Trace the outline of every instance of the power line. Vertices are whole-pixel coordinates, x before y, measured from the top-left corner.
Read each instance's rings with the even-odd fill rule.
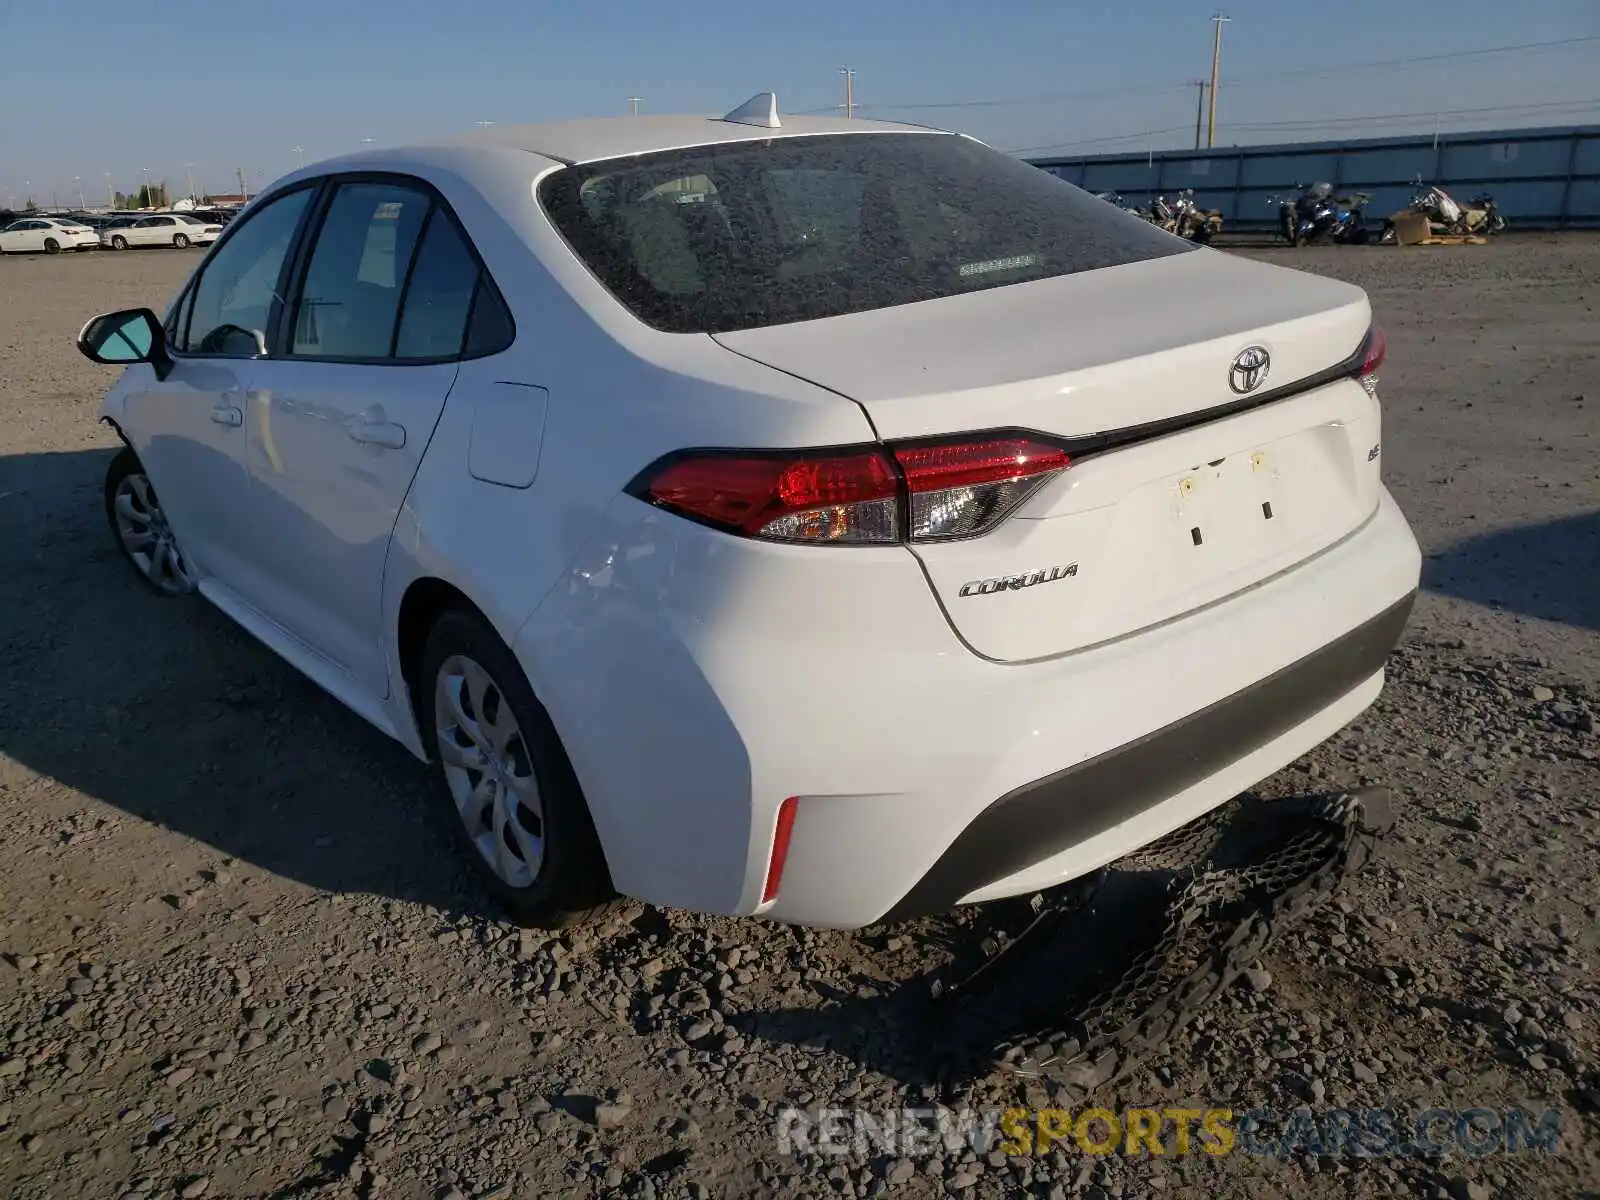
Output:
[[[1050,145],[1016,148],[1003,153],[1020,154],[1069,149],[1086,146],[1100,145],[1117,142],[1128,142],[1151,138],[1177,132],[1187,131],[1188,125],[1150,130],[1142,130],[1138,132]]]
[[[1443,117],[1480,114],[1491,112],[1508,112],[1573,108],[1582,110],[1600,105],[1600,98],[1466,108],[1423,110],[1415,112],[1380,114],[1363,117],[1353,117],[1246,123],[1235,123],[1234,128],[1264,129],[1273,128],[1299,128],[1322,125],[1364,124],[1432,116]]]
[[[1573,109],[1585,110],[1600,106],[1600,98],[1450,109],[1431,109],[1368,115],[1359,117],[1323,118],[1232,124],[1230,128],[1250,130],[1315,128],[1336,125],[1359,125],[1401,120],[1465,116],[1491,113]],[[1132,142],[1154,136],[1187,130],[1187,125],[1152,131],[1141,130],[1118,135],[1072,142],[1016,148],[1005,153],[1022,154],[1069,150],[1080,147],[1118,142]]]
[[[1600,34],[1576,37],[1343,65],[1335,67],[1293,69],[1251,73],[1229,78],[1229,87],[1237,87],[1274,79],[1338,77],[1357,72],[1492,55],[1514,53],[1600,42]],[[862,107],[874,112],[1040,106],[1084,99],[1141,93],[1186,92],[1192,84],[1151,83],[1139,85],[1120,85],[1116,87],[1050,95],[937,102],[876,104]],[[837,105],[805,111],[813,113],[837,111]]]

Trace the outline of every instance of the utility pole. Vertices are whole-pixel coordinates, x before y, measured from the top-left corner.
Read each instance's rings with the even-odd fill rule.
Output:
[[[108,203],[111,209],[115,212],[116,208],[115,192],[113,187],[111,174],[108,170],[104,175],[108,192]]]
[[[236,168],[239,187],[239,193],[246,202],[249,199],[243,167]]]
[[[73,176],[79,201],[79,211],[83,211],[87,208],[82,185],[81,176]]]
[[[1208,84],[1205,80],[1192,81],[1198,90],[1194,148],[1197,149],[1201,148],[1202,128]]]
[[[198,203],[199,199],[196,193],[193,174],[193,170],[196,164],[192,163],[185,163],[188,186],[188,198]]]
[[[148,208],[154,208],[153,195],[151,187],[151,181],[150,168],[141,168],[144,176],[144,204],[139,207]]]
[[[298,143],[295,147],[291,148],[291,152],[295,154],[297,159],[297,168],[303,166],[303,161],[304,149]]]
[[[1218,79],[1222,25],[1231,20],[1218,11],[1212,18],[1214,26],[1214,44],[1210,86],[1209,117],[1207,132],[1207,148],[1213,146],[1215,133]]]
[[[630,116],[638,116],[640,112],[641,97],[629,97],[628,102],[630,110]]]
[[[847,67],[843,67],[839,70],[845,81],[845,114],[847,119],[854,119],[853,82],[855,71]]]

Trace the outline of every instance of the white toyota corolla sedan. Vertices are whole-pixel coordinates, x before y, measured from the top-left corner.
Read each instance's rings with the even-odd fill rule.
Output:
[[[144,581],[166,596],[196,590],[318,684],[429,764],[484,880],[518,920],[559,924],[621,893],[661,905],[843,928],[1051,887],[1082,875],[1190,822],[1321,743],[1374,701],[1419,583],[1419,548],[1380,479],[1379,330],[1358,287],[1194,246],[967,136],[872,121],[783,117],[768,93],[722,117],[635,117],[533,125],[317,163],[278,181],[231,223],[162,318],[142,309],[94,318],[78,343],[94,361],[129,365],[102,408],[127,445],[109,467],[104,502],[114,536]]]

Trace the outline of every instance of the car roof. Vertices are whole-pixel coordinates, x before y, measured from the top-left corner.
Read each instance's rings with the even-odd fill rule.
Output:
[[[825,116],[781,116],[780,128],[732,122],[713,115],[647,116],[643,115],[558,121],[512,126],[495,126],[450,138],[434,144],[489,145],[525,151],[567,163],[582,163],[690,147],[800,136],[886,132],[943,132],[923,126]]]
[[[576,165],[671,150],[820,135],[862,135],[882,133],[964,136],[928,126],[827,116],[780,116],[777,126],[766,123],[767,105],[776,108],[776,99],[764,92],[726,115],[619,116],[488,127],[482,130],[382,148],[365,149],[305,165],[273,181],[239,211],[248,211],[261,197],[274,195],[305,181],[336,173],[370,171],[428,171],[472,177],[480,184],[498,176],[503,183],[525,179],[520,155],[534,156],[535,175],[559,164]],[[752,119],[748,119],[754,107],[763,111]]]

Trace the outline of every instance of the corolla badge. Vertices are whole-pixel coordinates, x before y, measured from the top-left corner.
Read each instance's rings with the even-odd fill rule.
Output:
[[[1078,564],[1075,562],[1013,575],[971,581],[964,584],[959,590],[959,596],[964,597],[995,594],[1000,592],[1013,591],[1074,577],[1078,574]]]
[[[1234,393],[1245,394],[1255,391],[1266,381],[1270,370],[1270,354],[1264,347],[1256,345],[1248,347],[1235,356],[1229,371],[1229,384]]]

